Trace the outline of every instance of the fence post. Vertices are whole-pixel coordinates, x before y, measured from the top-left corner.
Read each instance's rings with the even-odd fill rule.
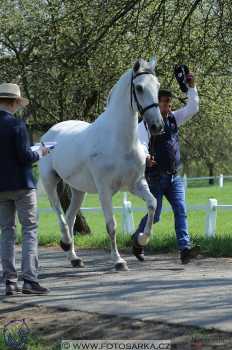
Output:
[[[216,227],[217,209],[217,205],[218,203],[216,199],[212,199],[212,198],[208,200],[208,208],[206,218],[206,231],[205,233],[207,237],[214,237],[216,233]]]
[[[132,205],[130,201],[128,201],[128,197],[126,192],[124,192],[123,196],[123,200],[122,219],[122,229],[124,234],[128,234],[132,235],[133,234],[135,229],[134,222],[132,207]]]
[[[224,179],[223,174],[220,174],[219,179],[219,187],[222,188],[223,188],[224,183]]]

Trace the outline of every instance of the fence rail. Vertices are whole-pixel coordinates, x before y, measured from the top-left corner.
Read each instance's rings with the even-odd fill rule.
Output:
[[[218,184],[220,188],[223,188],[224,186],[224,180],[227,179],[232,179],[232,176],[230,175],[226,175],[221,174],[217,176],[205,177],[207,176],[199,177],[187,177],[186,173],[183,177],[184,187],[185,185],[185,189],[187,192],[188,184],[189,183],[191,183],[193,181],[212,180],[218,180]]]
[[[209,199],[208,203],[204,205],[191,205],[187,206],[187,211],[204,211],[206,215],[205,220],[205,235],[208,237],[214,237],[216,233],[216,227],[217,209],[226,210],[232,210],[232,205],[225,205],[221,204],[219,205],[216,199]],[[133,234],[135,230],[134,219],[133,212],[147,212],[147,207],[133,207],[131,202],[124,198],[122,206],[118,206],[113,208],[114,213],[119,212],[121,213],[122,221],[122,229],[125,234]],[[102,213],[102,207],[91,207],[93,208],[82,207],[81,210],[83,212],[97,212]],[[51,208],[41,208],[38,210],[39,214],[44,212],[48,213],[54,210]],[[172,211],[172,207],[166,207],[162,209],[164,212],[168,212]]]
[[[232,210],[232,205],[224,204],[218,204],[216,199],[212,198],[208,200],[208,203],[200,205],[187,205],[187,211],[204,211],[206,215],[205,224],[205,235],[208,237],[214,237],[216,233],[217,210]],[[128,234],[132,234],[135,229],[133,213],[136,212],[146,212],[148,208],[144,207],[133,207],[132,202],[128,201],[128,197],[127,193],[124,193],[123,198],[122,206],[113,207],[113,213],[120,212],[122,216],[122,229],[124,233]],[[219,182],[219,187],[223,187],[224,183],[224,179],[232,179],[232,176],[229,175],[225,176],[223,174],[213,177],[187,177],[185,174],[183,177],[185,188],[187,191],[188,182],[198,180],[206,180],[218,178]],[[80,211],[87,212],[102,212],[102,207],[82,207]],[[53,208],[41,208],[37,211],[40,213],[47,212],[51,212]],[[45,193],[41,184],[39,184],[38,194]],[[164,212],[168,212],[172,211],[172,207],[166,207],[162,209]]]

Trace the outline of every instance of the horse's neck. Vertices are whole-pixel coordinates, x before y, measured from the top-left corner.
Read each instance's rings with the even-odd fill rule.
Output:
[[[115,133],[115,137],[120,141],[120,146],[129,148],[133,148],[137,141],[138,136],[138,120],[137,113],[131,108],[130,91],[130,76],[128,72],[122,82],[118,84],[113,92],[108,110],[107,116],[110,120],[112,127],[111,133]]]

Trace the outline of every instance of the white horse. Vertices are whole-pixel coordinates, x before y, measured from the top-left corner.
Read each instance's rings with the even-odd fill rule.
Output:
[[[138,140],[137,132],[138,124],[138,111],[145,120],[151,133],[159,133],[163,127],[163,123],[158,104],[158,90],[160,85],[154,73],[155,65],[155,60],[149,63],[143,60],[138,60],[132,68],[123,75],[113,88],[107,108],[92,124],[86,122],[74,120],[66,121],[56,124],[42,137],[42,141],[54,141],[58,143],[48,156],[40,159],[40,172],[44,186],[51,204],[57,214],[62,234],[61,243],[62,249],[68,252],[68,257],[73,266],[83,267],[82,259],[75,254],[73,235],[73,228],[76,215],[84,198],[86,192],[93,193],[98,193],[104,214],[107,231],[110,237],[112,245],[111,253],[115,263],[116,270],[127,270],[127,263],[119,254],[116,242],[116,223],[113,215],[112,202],[112,196],[119,190],[129,191],[145,200],[148,208],[148,218],[144,233],[146,237],[150,235],[156,205],[156,201],[150,192],[144,176],[145,164],[145,156],[142,146]],[[57,184],[61,179],[71,187],[72,196],[70,206],[64,216],[57,193]]]

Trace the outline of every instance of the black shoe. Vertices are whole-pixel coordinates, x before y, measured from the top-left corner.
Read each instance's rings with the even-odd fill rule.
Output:
[[[133,240],[132,247],[132,253],[138,260],[142,262],[143,261],[145,260],[144,255],[144,247],[140,246],[137,241],[137,237],[136,232],[132,237],[132,242]]]
[[[189,260],[196,258],[200,253],[200,247],[201,246],[197,245],[191,248],[187,248],[181,251],[180,256],[180,257],[182,264],[187,264],[191,261]]]
[[[49,289],[48,289],[44,287],[40,286],[41,285],[37,282],[32,281],[24,280],[23,288],[22,289],[22,293],[25,294],[31,294],[44,295],[49,293]]]
[[[17,282],[13,282],[9,280],[6,280],[6,286],[5,295],[8,296],[17,295],[21,293],[21,289],[18,287]]]

